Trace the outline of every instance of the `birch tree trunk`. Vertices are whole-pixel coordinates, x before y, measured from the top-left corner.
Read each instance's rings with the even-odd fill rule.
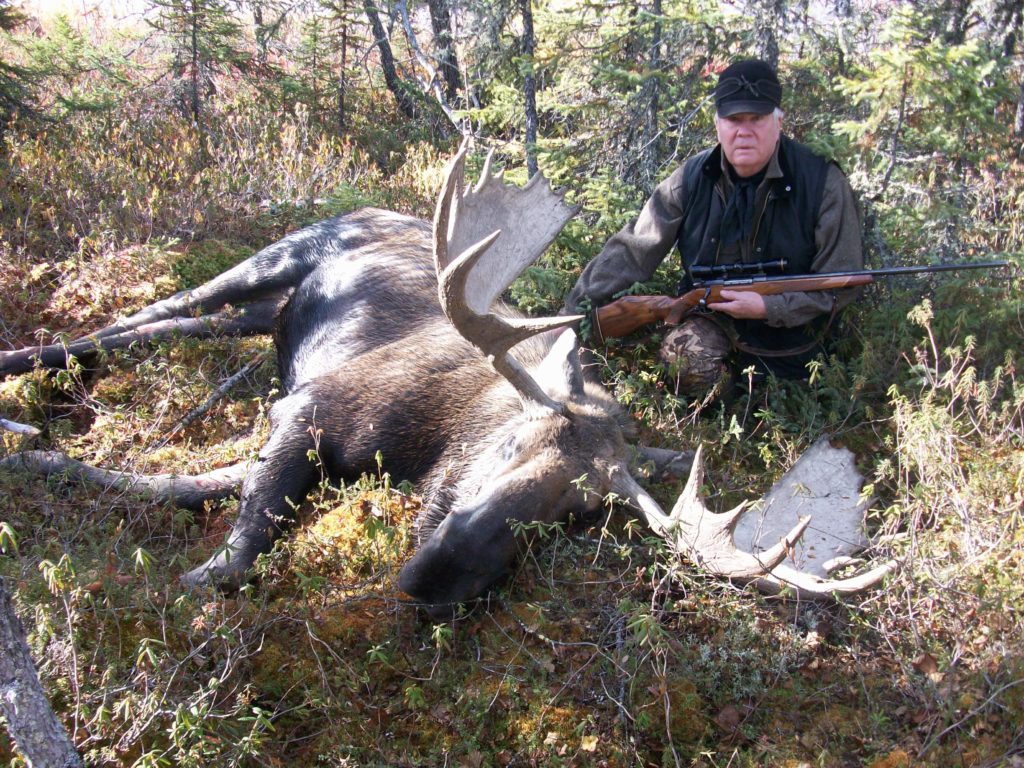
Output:
[[[526,126],[525,143],[528,177],[532,178],[538,172],[538,166],[536,154],[536,146],[538,127],[538,120],[536,102],[536,85],[534,73],[534,61],[535,41],[532,14],[531,0],[520,0],[523,25],[522,52],[524,61],[524,86],[525,118]]]
[[[1020,85],[1017,105],[1014,123],[1014,135],[1019,137],[1024,136],[1024,81]]]
[[[0,579],[0,710],[6,720],[9,732],[20,753],[32,768],[78,768],[83,763],[64,727],[51,708],[43,690],[26,642],[23,628],[15,612],[4,582]]]

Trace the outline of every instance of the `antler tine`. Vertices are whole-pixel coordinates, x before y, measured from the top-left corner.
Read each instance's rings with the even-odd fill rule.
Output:
[[[865,573],[845,579],[822,579],[783,562],[806,531],[812,519],[810,515],[799,518],[796,525],[772,547],[758,554],[745,551],[736,544],[733,531],[749,508],[749,504],[742,504],[729,512],[716,514],[707,509],[700,497],[699,489],[703,481],[701,450],[698,446],[689,479],[670,513],[666,514],[652,497],[641,488],[625,467],[613,468],[612,484],[615,491],[631,500],[655,533],[666,539],[673,550],[713,574],[753,584],[763,592],[775,594],[789,587],[802,597],[810,599],[849,595],[864,591],[878,583],[897,566],[894,561],[889,561]]]
[[[819,599],[831,596],[847,596],[862,592],[877,584],[898,567],[898,561],[890,560],[864,573],[844,579],[831,579],[823,580],[784,564],[776,568],[767,576],[757,580],[756,585],[761,591],[774,594],[790,587],[801,597],[809,599]]]
[[[435,209],[433,225],[435,268],[439,271],[448,264],[448,235],[450,228],[450,218],[453,198],[458,190],[460,197],[464,180],[464,169],[465,159],[469,146],[470,140],[467,136],[461,144],[459,150],[449,163],[446,169],[444,179]]]
[[[492,147],[488,152],[483,167],[476,185],[473,191],[478,193],[482,191],[484,187],[492,176],[491,170],[493,165],[494,150]],[[503,169],[494,177],[500,180],[503,177],[504,171]]]
[[[466,285],[472,271],[481,257],[501,235],[500,230],[492,233],[482,240],[469,248],[439,273],[439,298],[446,314],[454,325],[487,354],[497,358],[503,356],[507,350],[529,337],[546,331],[569,326],[580,320],[583,316],[566,316],[530,319],[526,318],[502,318],[493,314],[480,315],[467,306],[463,298],[466,292]]]
[[[515,345],[536,334],[573,325],[581,316],[530,319],[501,317],[491,311],[491,306],[501,292],[528,266],[535,261],[576,210],[563,205],[562,196],[551,191],[546,182],[539,186],[533,181],[521,190],[501,183],[501,174],[492,175],[493,152],[488,154],[479,182],[472,190],[463,190],[462,180],[468,141],[464,143],[449,166],[435,212],[434,225],[434,248],[439,300],[444,313],[460,334],[484,353],[497,371],[515,387],[524,401],[538,403],[559,413],[564,412],[565,406],[548,396],[530,374],[508,351]],[[453,260],[452,250],[460,251]]]
[[[801,519],[783,539],[759,556],[740,550],[735,544],[733,532],[742,515],[747,511],[749,505],[744,503],[723,514],[713,514],[704,504],[698,493],[703,481],[702,446],[697,447],[689,480],[676,502],[669,517],[678,524],[681,530],[687,531],[694,557],[703,566],[715,573],[733,578],[751,579],[765,574],[784,560],[788,552],[799,539],[810,522],[809,518]]]
[[[438,274],[439,298],[443,310],[454,327],[487,356],[498,373],[508,380],[526,401],[538,403],[559,413],[564,413],[565,405],[548,396],[530,374],[508,351],[511,347],[532,336],[545,331],[570,325],[581,319],[577,316],[531,319],[501,318],[493,314],[482,315],[475,312],[465,303],[464,296],[470,271],[486,250],[497,240],[502,232],[496,231],[463,253]]]

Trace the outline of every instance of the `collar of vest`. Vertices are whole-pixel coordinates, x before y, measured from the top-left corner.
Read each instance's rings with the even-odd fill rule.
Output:
[[[771,183],[776,197],[787,197],[793,194],[795,186],[795,178],[787,162],[787,156],[792,153],[787,151],[792,141],[785,136],[781,137],[769,161],[764,181]],[[724,175],[724,160],[721,144],[718,144],[709,152],[702,165],[701,171],[704,176],[716,182]]]

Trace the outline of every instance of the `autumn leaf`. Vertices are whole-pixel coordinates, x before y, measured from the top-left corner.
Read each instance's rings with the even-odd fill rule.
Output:
[[[742,720],[742,716],[738,708],[731,704],[726,706],[714,717],[714,722],[724,731],[731,733],[737,730]]]
[[[938,662],[928,653],[921,653],[912,663],[913,668],[923,674],[930,675],[938,672]]]
[[[937,683],[942,682],[944,675],[939,670],[938,663],[932,655],[926,652],[921,654],[912,662],[912,666],[920,673],[926,676],[933,682]]]

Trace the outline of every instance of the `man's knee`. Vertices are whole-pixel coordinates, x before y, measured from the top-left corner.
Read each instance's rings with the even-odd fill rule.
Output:
[[[675,385],[677,394],[695,398],[703,398],[717,389],[721,390],[729,380],[731,373],[728,357],[732,349],[732,343],[728,334],[717,322],[703,315],[692,315],[667,333],[661,345],[658,356]]]

